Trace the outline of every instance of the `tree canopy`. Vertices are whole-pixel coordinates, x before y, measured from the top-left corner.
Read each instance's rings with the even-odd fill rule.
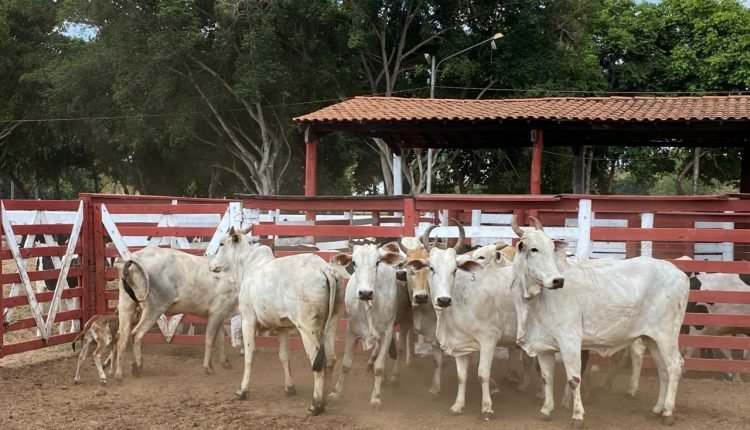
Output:
[[[304,137],[290,118],[359,94],[429,97],[428,79],[436,78],[436,97],[484,98],[655,93],[666,94],[695,94],[750,91],[750,10],[738,0],[664,0],[655,3],[630,0],[306,0],[101,0],[1,0],[0,5],[0,155],[0,195],[8,197],[12,180],[17,197],[72,197],[83,191],[165,194],[220,197],[240,192],[262,194],[301,193],[304,174]],[[739,148],[705,149],[590,147],[579,152],[587,167],[586,191],[594,193],[662,193],[723,192],[736,188],[741,157]],[[435,150],[433,192],[490,193],[526,193],[530,154],[526,147],[491,150]],[[389,148],[381,141],[345,135],[325,136],[319,152],[319,193],[324,194],[378,193],[392,191]],[[574,152],[569,148],[552,148],[545,153],[543,192],[572,192]],[[427,152],[417,150],[404,153],[405,192],[423,192]],[[499,32],[505,37],[452,57],[448,57]],[[425,53],[442,62],[433,78]]]

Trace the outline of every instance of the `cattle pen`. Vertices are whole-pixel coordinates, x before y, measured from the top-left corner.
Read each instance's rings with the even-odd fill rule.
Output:
[[[252,234],[275,249],[276,256],[312,251],[327,259],[346,247],[349,239],[374,238],[384,239],[420,235],[431,223],[440,225],[432,234],[448,239],[458,237],[458,229],[450,219],[459,220],[465,227],[467,239],[474,245],[516,240],[509,223],[513,214],[523,223],[529,213],[537,215],[551,238],[567,240],[569,252],[580,258],[625,258],[645,255],[670,261],[686,272],[750,273],[750,195],[685,196],[493,195],[435,195],[354,197],[246,196],[235,199],[200,199],[164,196],[135,196],[82,194],[78,200],[64,201],[2,200],[0,216],[3,232],[0,308],[3,312],[3,323],[0,327],[0,366],[6,357],[68,343],[79,333],[81,323],[94,315],[113,313],[118,296],[117,269],[110,263],[114,257],[128,258],[129,253],[149,245],[165,246],[200,255],[215,253],[219,238],[231,227],[253,226]],[[204,320],[190,316],[162,316],[156,329],[145,337],[147,344],[202,345]],[[680,335],[681,347],[716,348],[750,351],[750,338],[737,336]],[[685,358],[685,370],[697,372],[731,372],[750,373],[750,363],[736,355],[735,359]],[[750,328],[750,314],[687,313],[685,324]],[[690,291],[691,302],[750,304],[750,292],[724,291]],[[40,270],[34,260],[45,257],[53,259],[54,269]],[[274,336],[258,336],[257,346],[277,346]],[[37,281],[57,280],[53,291],[36,288]],[[271,354],[260,355],[260,360],[274,361]],[[306,421],[293,421],[288,426],[308,425]],[[293,338],[293,347],[300,348],[302,342]],[[216,380],[209,385],[218,392]],[[686,255],[693,260],[677,260]],[[343,427],[346,422],[329,425]]]

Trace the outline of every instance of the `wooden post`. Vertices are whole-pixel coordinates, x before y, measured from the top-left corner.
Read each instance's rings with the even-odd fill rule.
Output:
[[[416,235],[416,229],[418,225],[418,214],[416,213],[414,196],[407,196],[403,198],[404,209],[403,222],[403,233],[402,233],[404,237],[412,237]]]
[[[1,289],[2,287],[2,283],[0,283],[0,358],[4,357],[3,356],[3,350],[4,328],[4,314],[5,310],[3,300],[4,293]],[[0,249],[2,249],[1,245],[3,240],[5,240],[5,235],[0,227]],[[2,260],[0,257],[0,278],[2,278]],[[2,213],[0,210],[0,225],[2,225]]]
[[[309,126],[305,133],[306,149],[305,174],[305,196],[317,196],[317,153],[319,140],[311,131]],[[315,221],[315,212],[311,211],[306,211],[306,221]]]
[[[592,248],[591,237],[591,229],[594,219],[594,214],[592,211],[592,201],[588,199],[579,199],[578,218],[578,236],[575,259],[580,260],[585,260],[590,258]]]
[[[654,213],[641,213],[641,228],[653,228],[654,224]],[[653,241],[641,241],[641,256],[652,257],[653,255]]]
[[[750,193],[750,148],[744,147],[741,164],[740,181],[740,185],[739,187],[740,193]],[[734,246],[733,255],[734,259],[740,261],[750,259],[750,244],[746,243],[735,243]],[[735,223],[735,229],[750,229],[750,223]]]
[[[544,143],[544,134],[543,130],[532,130],[531,136],[533,145],[531,171],[530,186],[530,194],[541,194],[542,159],[542,154]]]

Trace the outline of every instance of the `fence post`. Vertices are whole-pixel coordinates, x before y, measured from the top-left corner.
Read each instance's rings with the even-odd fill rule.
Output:
[[[94,270],[93,300],[91,304],[95,310],[94,314],[105,314],[107,310],[107,301],[105,292],[107,283],[104,263],[105,259],[104,255],[105,251],[104,242],[104,227],[102,221],[102,203],[96,203],[92,205],[93,207],[93,231],[91,251],[91,256],[93,260]]]
[[[641,229],[649,229],[653,228],[654,222],[654,213],[641,213]],[[641,241],[641,256],[652,257],[653,255],[653,241]]]
[[[402,235],[405,237],[414,237],[416,234],[416,228],[418,224],[417,220],[417,216],[415,206],[415,200],[414,196],[403,196],[403,231]]]
[[[2,283],[0,283],[0,358],[4,357],[3,356],[4,324],[5,309],[4,305],[4,301],[2,287]],[[3,232],[1,227],[0,230],[0,252],[2,249],[2,244],[5,240],[4,230]],[[2,265],[2,258],[0,258],[0,278],[2,278]],[[0,210],[0,225],[2,225],[2,213]]]
[[[594,215],[592,211],[592,203],[590,199],[579,199],[578,218],[578,228],[579,230],[576,251],[576,260],[584,260],[590,258],[591,250],[591,227],[593,223]]]

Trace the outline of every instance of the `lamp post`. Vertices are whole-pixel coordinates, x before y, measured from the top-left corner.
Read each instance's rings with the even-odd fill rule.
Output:
[[[495,41],[503,37],[502,33],[498,32],[489,38],[462,50],[448,56],[436,63],[436,57],[426,53],[424,54],[425,58],[430,66],[430,98],[435,99],[435,84],[437,80],[437,69],[442,63],[449,59],[464,53],[483,44],[490,42],[493,50],[497,49]],[[432,186],[432,147],[428,148],[427,175],[426,193],[430,195]]]

